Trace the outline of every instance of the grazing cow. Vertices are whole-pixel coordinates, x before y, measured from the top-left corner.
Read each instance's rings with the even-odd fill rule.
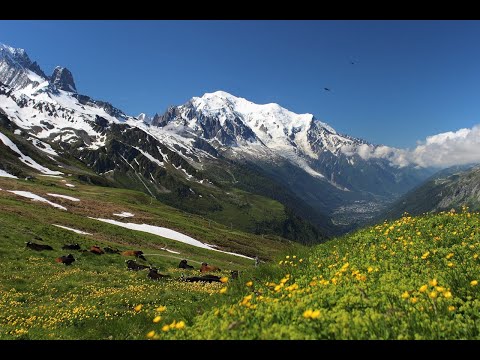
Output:
[[[68,254],[67,256],[62,256],[55,259],[56,262],[66,264],[64,265],[68,265],[67,266],[72,264],[75,260],[72,254]]]
[[[188,260],[184,259],[182,260],[181,260],[178,266],[178,268],[187,269],[194,269],[194,266],[189,265],[188,266],[187,261]]]
[[[234,279],[238,279],[239,274],[238,270],[232,270],[231,273],[231,278]]]
[[[62,249],[65,250],[80,250],[81,248],[79,244],[77,243],[75,244],[66,244],[62,246]]]
[[[158,273],[158,270],[154,268],[150,268],[149,272],[147,275],[147,277],[153,280],[158,280],[164,278],[169,278],[172,276],[168,275],[165,275]]]
[[[120,254],[120,250],[111,248],[109,247],[105,247],[104,249],[105,253],[116,254]]]
[[[209,265],[205,262],[203,262],[200,268],[200,272],[204,273],[205,272],[221,271],[221,269],[219,267],[211,265]]]
[[[91,246],[90,251],[92,253],[99,255],[104,254],[104,251],[98,246]]]
[[[123,251],[121,254],[121,255],[126,256],[134,256],[141,259],[146,261],[146,259],[143,255],[143,251],[139,251],[130,250],[126,251]]]
[[[205,275],[203,276],[196,276],[184,278],[183,280],[189,282],[209,282],[207,283],[216,282],[221,282],[219,276],[211,275]]]
[[[51,246],[47,245],[34,243],[29,241],[30,242],[26,242],[26,247],[36,251],[50,250],[54,250],[53,249]]]
[[[151,268],[149,266],[141,265],[142,264],[137,264],[135,260],[128,260],[124,261],[126,262],[128,270],[138,271],[140,270],[147,269]]]

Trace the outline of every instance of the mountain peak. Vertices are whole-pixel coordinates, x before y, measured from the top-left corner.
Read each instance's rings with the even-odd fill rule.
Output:
[[[72,73],[68,69],[64,67],[57,66],[54,70],[51,79],[51,83],[59,89],[70,92],[77,92]]]
[[[20,48],[14,48],[8,45],[1,43],[0,44],[0,54],[2,53],[6,53],[15,58],[24,57],[26,56],[26,53],[24,49]]]
[[[140,113],[136,118],[141,121],[147,124],[150,124],[152,122],[152,118],[147,115],[144,113]]]

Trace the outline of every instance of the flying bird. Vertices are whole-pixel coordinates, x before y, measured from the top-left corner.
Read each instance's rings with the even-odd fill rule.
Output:
[[[330,93],[331,89],[330,88],[324,87],[324,88],[325,91],[329,91]]]

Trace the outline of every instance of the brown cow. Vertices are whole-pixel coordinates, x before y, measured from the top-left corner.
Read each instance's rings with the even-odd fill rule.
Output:
[[[72,264],[75,260],[72,254],[68,254],[67,256],[62,256],[55,259],[56,262],[66,264],[64,265],[68,265],[67,266]]]
[[[146,261],[146,259],[143,255],[143,251],[139,251],[130,250],[126,251],[121,252],[121,255],[126,256],[134,256],[141,259]]]
[[[219,267],[211,265],[209,265],[205,262],[203,262],[200,268],[200,272],[206,272],[221,271],[221,269]]]
[[[91,252],[98,255],[104,254],[104,251],[98,246],[91,246],[90,251]]]

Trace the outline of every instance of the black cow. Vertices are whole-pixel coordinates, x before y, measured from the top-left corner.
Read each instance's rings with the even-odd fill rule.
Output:
[[[77,243],[75,244],[66,244],[62,246],[62,249],[65,250],[80,250],[81,248],[79,244]]]
[[[221,282],[219,276],[211,275],[205,275],[203,276],[196,276],[184,278],[184,281],[191,282],[209,282],[207,283],[216,282]]]
[[[53,249],[51,246],[47,245],[34,243],[29,241],[30,242],[26,242],[26,247],[36,251],[50,250],[54,250]]]
[[[62,256],[55,259],[56,262],[66,264],[64,265],[68,265],[67,266],[72,264],[75,260],[72,254],[68,254],[67,256]]]
[[[137,264],[136,261],[129,259],[131,260],[126,260],[125,262],[127,265],[128,270],[138,271],[140,270],[147,269],[151,268],[149,266],[141,265],[142,264]]]
[[[187,269],[194,269],[194,266],[189,265],[188,266],[187,261],[188,260],[184,259],[182,260],[181,260],[178,266],[178,268]]]
[[[150,270],[148,274],[147,273],[147,277],[153,280],[158,280],[164,278],[168,278],[172,277],[169,275],[165,275],[158,273],[158,270],[154,268],[150,268]]]
[[[109,247],[105,247],[103,250],[106,252],[104,253],[116,254],[120,254],[120,250],[111,248]]]

